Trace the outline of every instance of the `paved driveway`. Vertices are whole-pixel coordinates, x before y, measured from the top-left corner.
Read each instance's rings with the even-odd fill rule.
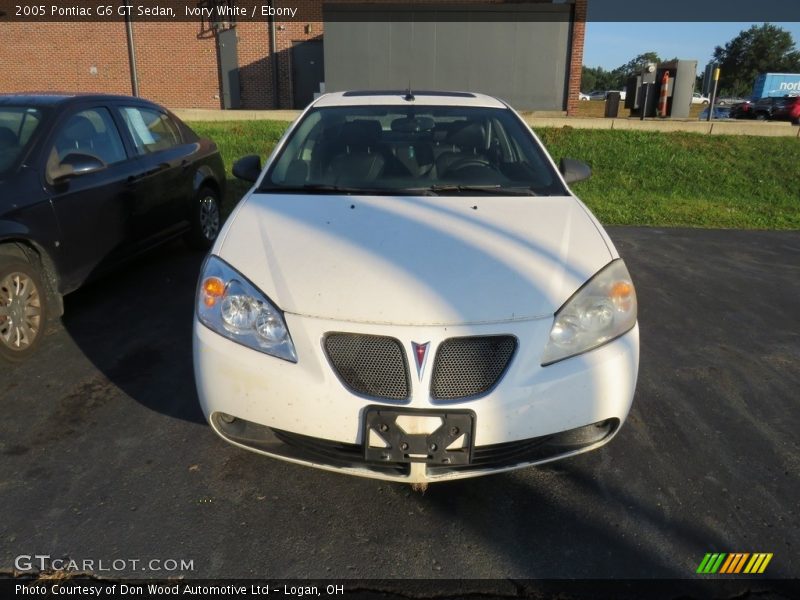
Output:
[[[749,232],[615,228],[609,230],[631,270],[640,296],[641,368],[634,408],[620,435],[604,449],[547,466],[487,478],[434,485],[422,496],[406,486],[344,476],[291,465],[240,450],[218,440],[202,420],[193,384],[190,336],[194,286],[201,259],[175,244],[67,298],[63,329],[49,338],[47,347],[34,363],[2,368],[0,442],[0,569],[9,571],[20,554],[50,554],[53,558],[142,560],[121,575],[211,577],[691,577],[706,551],[772,552],[771,576],[799,577],[800,467],[800,232]],[[164,572],[141,565],[152,559],[192,560],[193,571]]]

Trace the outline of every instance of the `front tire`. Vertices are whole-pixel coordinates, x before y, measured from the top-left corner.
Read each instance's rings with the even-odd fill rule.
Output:
[[[221,226],[221,205],[219,194],[212,188],[206,186],[200,189],[193,202],[192,211],[191,229],[186,238],[187,244],[191,247],[198,250],[209,250],[218,236]]]
[[[16,257],[0,257],[0,358],[13,362],[22,362],[34,354],[41,345],[49,316],[46,288],[37,269],[29,263]]]

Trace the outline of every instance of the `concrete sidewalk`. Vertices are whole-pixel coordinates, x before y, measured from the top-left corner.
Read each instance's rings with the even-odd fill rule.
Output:
[[[554,127],[552,128],[569,127],[580,129],[603,129],[661,131],[665,132],[678,131],[717,135],[737,135],[793,137],[800,138],[800,127],[794,126],[787,122],[772,122],[737,120],[708,122],[696,120],[660,120],[650,119],[642,121],[637,118],[601,118],[554,116],[543,116],[535,113],[521,115],[534,128]],[[291,122],[300,114],[300,110],[224,110],[202,109],[174,109],[174,114],[186,121],[220,121],[271,120]]]

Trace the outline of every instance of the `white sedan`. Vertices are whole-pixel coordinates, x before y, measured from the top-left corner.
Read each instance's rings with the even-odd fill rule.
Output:
[[[636,293],[626,266],[602,226],[567,185],[590,176],[588,165],[565,158],[558,169],[530,128],[509,105],[489,96],[463,92],[346,92],[326,94],[313,102],[287,131],[262,169],[257,155],[238,160],[233,174],[254,183],[226,223],[200,273],[193,330],[195,378],[202,408],[213,430],[226,441],[246,449],[299,464],[356,475],[423,485],[433,482],[499,472],[555,460],[600,447],[616,435],[630,410],[637,377],[639,354]]]

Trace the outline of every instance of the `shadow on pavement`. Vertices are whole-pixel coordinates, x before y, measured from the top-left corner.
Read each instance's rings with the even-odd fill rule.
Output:
[[[193,376],[191,337],[194,292],[204,254],[190,251],[180,242],[175,242],[150,253],[109,275],[66,297],[63,326],[83,353],[107,379],[129,396],[150,409],[177,418],[200,423],[205,421],[198,403]]]

